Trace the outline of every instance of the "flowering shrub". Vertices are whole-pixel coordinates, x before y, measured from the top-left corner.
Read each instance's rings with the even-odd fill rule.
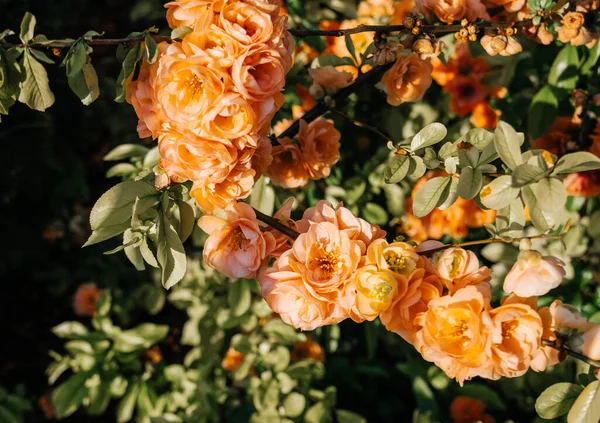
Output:
[[[105,254],[123,253],[135,268],[156,278],[138,293],[152,317],[178,308],[186,318],[181,324],[114,322],[123,311],[122,292],[88,282],[79,286],[72,301],[75,315],[91,318],[89,324],[67,320],[52,329],[65,343],[63,352],[52,352],[47,373],[51,386],[49,415],[66,418],[83,408],[88,415],[115,414],[118,422],[254,421],[355,422],[369,407],[346,410],[348,403],[336,397],[342,383],[328,371],[328,360],[365,344],[367,355],[385,375],[385,354],[377,355],[377,344],[403,352],[394,366],[409,379],[417,406],[403,410],[417,421],[475,422],[522,418],[506,405],[515,403],[526,416],[590,423],[600,420],[600,328],[597,243],[599,239],[600,103],[600,51],[597,1],[406,1],[381,0],[343,1],[329,7],[293,0],[176,0],[165,4],[170,33],[151,28],[113,41],[91,30],[78,39],[52,40],[35,32],[36,18],[28,12],[21,23],[19,41],[10,29],[0,34],[0,113],[6,114],[17,100],[35,110],[46,111],[55,101],[43,63],[54,63],[43,51],[53,47],[62,56],[69,86],[86,106],[99,98],[99,81],[91,61],[92,46],[117,43],[121,69],[116,85],[116,101],[130,103],[138,119],[137,132],[143,143],[120,143],[103,160],[118,161],[106,174],[122,180],[99,197],[89,214],[91,233],[84,248],[119,236],[120,244]],[[363,326],[367,337],[345,338],[339,327]],[[527,392],[522,377],[542,381]],[[382,413],[369,419],[395,421],[399,417]],[[437,397],[448,403],[446,413],[438,409]]]

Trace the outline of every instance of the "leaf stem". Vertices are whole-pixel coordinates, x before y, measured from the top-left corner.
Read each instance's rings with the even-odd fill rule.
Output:
[[[253,208],[257,218],[259,220],[276,230],[282,233],[290,238],[294,240],[301,234],[282,223],[275,218],[267,215],[254,208]]]
[[[562,345],[558,344],[554,341],[550,341],[542,338],[542,345],[550,347],[558,351],[563,352],[570,356],[586,363],[593,367],[600,368],[600,361],[593,360],[582,354],[574,351],[570,349],[563,344]]]
[[[390,142],[394,143],[394,141],[387,135],[376,128],[372,126],[366,124],[355,120],[350,117],[340,110],[336,109],[332,107],[329,107],[328,110],[333,113],[338,115],[354,125],[365,129],[369,131]]]
[[[483,240],[464,242],[466,243],[460,243],[450,244],[424,251],[419,251],[419,254],[428,255],[451,248],[456,247],[460,248],[473,246],[480,245],[484,245],[494,243],[516,243],[522,240],[527,239],[562,239],[565,234],[557,235],[550,235],[543,234],[529,237],[515,238],[511,240],[506,240],[499,238],[492,238]]]

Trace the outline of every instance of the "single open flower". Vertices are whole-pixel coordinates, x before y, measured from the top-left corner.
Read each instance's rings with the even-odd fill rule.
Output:
[[[510,293],[514,293],[521,297],[529,297],[545,295],[551,290],[559,286],[566,273],[564,269],[565,264],[560,260],[554,257],[548,256],[543,256],[537,251],[530,250],[528,251],[521,251],[515,264],[506,276],[503,287],[505,292]]]

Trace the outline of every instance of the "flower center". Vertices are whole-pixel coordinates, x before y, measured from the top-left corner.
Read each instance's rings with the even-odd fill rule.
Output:
[[[390,270],[396,273],[402,273],[406,266],[408,261],[406,257],[393,252],[384,255],[387,264]]]
[[[340,253],[339,249],[337,248],[330,252],[326,251],[323,245],[319,242],[317,246],[319,252],[314,259],[317,268],[321,270],[327,277],[338,270],[342,263],[339,257]]]
[[[230,245],[234,246],[238,249],[242,249],[249,240],[246,238],[241,228],[242,227],[237,226],[233,231],[230,236]]]
[[[504,339],[511,339],[513,336],[514,332],[518,326],[519,325],[517,320],[513,320],[509,321],[506,321],[501,323],[502,329],[502,335]]]
[[[192,98],[195,98],[202,94],[203,88],[203,83],[201,79],[195,74],[192,74],[186,79],[186,83],[188,87],[191,92]]]
[[[374,286],[370,294],[370,297],[375,300],[380,301],[384,301],[390,293],[391,292],[393,288],[391,285],[385,283],[381,283]]]

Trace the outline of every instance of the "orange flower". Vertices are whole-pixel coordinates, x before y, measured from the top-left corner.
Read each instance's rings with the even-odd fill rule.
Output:
[[[88,316],[92,317],[96,315],[96,305],[103,292],[97,288],[95,283],[86,283],[79,286],[74,296],[73,304],[74,312],[79,316]]]
[[[402,297],[398,296],[393,300],[392,305],[379,316],[386,329],[396,333],[408,342],[414,345],[415,341],[415,334],[419,328],[413,324],[416,316],[427,311],[429,303],[433,300],[441,297],[443,292],[443,286],[438,276],[432,274],[426,275],[425,269],[421,268],[416,270],[408,276],[401,276],[408,288],[406,292]]]
[[[251,206],[245,203],[239,202],[226,211],[227,215],[226,219],[213,216],[204,216],[199,219],[198,224],[201,229],[210,235],[204,244],[203,255],[204,262],[211,267],[215,268],[221,273],[232,278],[252,278],[256,273],[268,255],[276,246],[275,239],[271,233],[261,231],[254,211]]]
[[[569,174],[563,181],[568,196],[583,196],[589,198],[593,198],[600,194],[600,172],[596,171],[589,171],[587,172]]]
[[[395,1],[393,6],[394,10],[390,22],[391,25],[402,24],[406,16],[414,9],[415,5],[415,0],[403,0],[401,1]]]
[[[450,110],[462,117],[468,113],[473,112],[477,105],[484,103],[488,93],[487,88],[481,83],[480,78],[477,74],[472,74],[468,76],[459,76],[454,79],[444,87],[444,91],[451,94],[450,106]]]
[[[52,390],[48,390],[44,395],[40,397],[38,401],[38,405],[40,409],[44,415],[44,417],[48,420],[54,419],[56,416],[56,411],[53,405],[52,400]]]
[[[489,3],[494,6],[503,6],[507,12],[518,12],[526,6],[526,0],[488,0]]]
[[[457,247],[452,247],[436,253],[432,257],[430,262],[431,268],[431,272],[439,276],[442,281],[451,294],[462,288],[471,285],[475,286],[482,294],[486,298],[491,298],[490,288],[488,283],[491,278],[491,269],[485,267],[480,267],[479,261],[477,257],[472,251],[468,251]]]
[[[473,423],[481,420],[486,406],[482,401],[466,396],[457,396],[452,402],[450,406],[450,412],[453,423]]]
[[[546,134],[532,142],[532,148],[546,150],[551,153],[560,156],[565,155],[567,144],[576,137],[581,123],[579,117],[572,117],[558,116],[555,120],[551,128]]]
[[[505,278],[503,288],[506,293],[513,293],[523,298],[544,295],[561,284],[562,280],[565,275],[564,264],[561,260],[550,256],[542,256],[539,252],[532,250],[521,251],[516,262]]]
[[[374,39],[374,32],[360,32],[362,33],[352,34],[350,37],[355,47],[357,57],[360,58],[362,53],[365,53],[367,49]],[[347,47],[344,37],[334,37],[331,47],[331,53],[339,57],[352,57]],[[339,24],[339,29],[350,29],[358,26],[362,24],[368,25],[377,23],[371,18],[366,17],[359,20],[344,20]]]
[[[454,378],[462,385],[464,381],[476,376],[486,376],[490,374],[489,364],[491,337],[489,330],[492,323],[489,313],[485,309],[486,301],[476,288],[471,286],[458,290],[453,296],[447,295],[429,302],[427,311],[419,314],[415,319],[415,324],[422,328],[415,335],[415,347],[422,355],[425,360],[433,362],[445,372],[449,377]]]
[[[221,365],[224,370],[231,372],[236,372],[242,363],[246,355],[246,354],[241,353],[234,349],[235,348],[230,347],[227,351],[225,356],[222,361]]]
[[[271,140],[267,137],[262,137],[260,143],[252,156],[251,163],[252,169],[256,172],[255,179],[257,179],[268,171],[273,159],[272,150],[272,145]]]
[[[308,71],[313,80],[310,90],[314,97],[322,97],[325,92],[332,94],[335,93],[341,89],[346,87],[352,83],[354,76],[350,73],[338,70],[332,66],[325,66],[314,69],[309,69]]]
[[[293,361],[304,359],[311,359],[317,361],[324,362],[325,357],[323,348],[317,343],[312,340],[312,336],[308,335],[306,341],[294,344],[294,348],[290,355],[290,359]]]
[[[600,324],[591,324],[590,327],[585,330],[582,336],[583,345],[581,347],[581,353],[587,357],[592,360],[600,360]]]
[[[275,229],[274,229],[269,226],[265,229],[265,232],[270,232],[274,237],[276,242],[276,246],[270,253],[270,257],[278,258],[286,251],[292,247],[292,239]],[[294,198],[290,197],[272,217],[276,219],[281,223],[290,228],[296,229],[296,223],[291,218],[291,212],[294,202]]]
[[[424,95],[426,90],[430,87],[432,80],[432,67],[429,60],[422,60],[415,54],[400,57],[389,71],[385,73],[382,79],[376,86],[387,94],[387,100],[390,105],[397,106],[405,102],[413,102],[421,100]]]
[[[267,173],[273,184],[289,188],[297,188],[305,186],[309,181],[309,175],[308,171],[304,165],[302,159],[302,153],[299,147],[289,138],[278,138],[279,145],[272,148],[273,159],[271,165]]]
[[[498,122],[501,112],[497,110],[493,109],[487,101],[483,101],[483,102],[476,104],[472,111],[472,114],[470,118],[470,122],[477,128],[495,128]]]
[[[579,12],[569,12],[562,18],[561,22],[563,26],[557,27],[556,30],[558,36],[558,40],[564,43],[570,43],[575,46],[588,44],[594,40],[593,34],[588,29],[583,26],[585,19],[584,15]]]
[[[298,134],[298,138],[302,151],[302,162],[306,169],[311,179],[321,179],[329,176],[331,168],[339,159],[340,140],[341,136],[340,132],[336,129],[332,121],[321,117],[308,124],[303,120],[300,120],[300,129]]]
[[[449,82],[459,76],[466,76],[476,74],[481,78],[488,72],[492,69],[491,68],[484,57],[473,58],[470,52],[468,45],[460,43],[456,45],[450,60],[444,65],[439,58],[433,58],[432,62],[434,69],[432,76],[440,86],[444,86]]]
[[[395,7],[395,2],[392,0],[364,0],[359,3],[357,14],[361,17],[376,18],[387,18],[394,14]]]
[[[485,6],[478,0],[416,0],[416,9],[420,12],[427,15],[434,14],[442,21],[449,24],[460,20],[465,17],[473,22],[476,18],[486,19],[490,18]]]
[[[246,198],[250,195],[254,182],[255,171],[245,166],[240,166],[233,169],[224,181],[220,182],[200,181],[195,181],[191,189],[190,194],[195,200],[201,211],[206,214],[212,214],[224,210],[238,200]]]

